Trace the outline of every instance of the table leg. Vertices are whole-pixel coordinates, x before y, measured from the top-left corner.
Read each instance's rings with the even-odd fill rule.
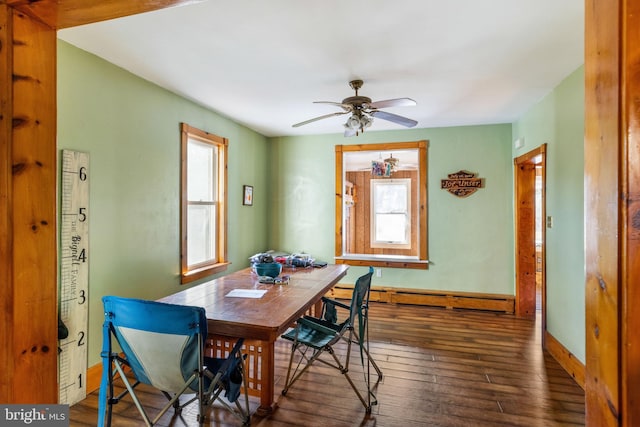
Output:
[[[260,405],[256,411],[256,415],[265,416],[273,412],[273,402],[275,375],[275,342],[250,339],[245,339],[244,344],[243,351],[247,356],[247,369],[249,384],[249,394],[253,396],[259,396],[260,400]],[[209,334],[206,347],[206,355],[210,357],[223,357],[233,346],[238,338]]]
[[[261,385],[260,396],[260,404],[255,413],[260,416],[266,416],[273,412],[273,403],[275,374],[275,342],[271,341],[264,341],[262,342],[267,345],[263,348],[261,360],[261,371],[263,380]]]
[[[323,304],[322,300],[318,300],[314,305],[314,311],[311,315],[317,318],[320,318],[322,313],[322,306]]]

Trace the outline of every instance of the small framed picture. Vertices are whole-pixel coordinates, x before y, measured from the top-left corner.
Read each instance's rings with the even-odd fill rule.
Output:
[[[243,188],[243,205],[253,206],[253,186],[248,185],[244,185]]]

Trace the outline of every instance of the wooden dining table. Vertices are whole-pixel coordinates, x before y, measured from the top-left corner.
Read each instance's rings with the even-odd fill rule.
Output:
[[[205,307],[208,324],[207,355],[211,357],[225,357],[237,339],[241,337],[245,339],[243,351],[247,356],[247,370],[250,395],[260,396],[260,405],[256,411],[257,415],[265,415],[273,411],[275,361],[274,350],[276,340],[304,314],[314,310],[320,299],[344,277],[347,271],[348,265],[329,265],[321,268],[312,267],[291,269],[285,268],[279,277],[289,276],[288,284],[267,284],[259,282],[259,277],[250,267],[195,286],[165,297],[158,301],[175,304]]]

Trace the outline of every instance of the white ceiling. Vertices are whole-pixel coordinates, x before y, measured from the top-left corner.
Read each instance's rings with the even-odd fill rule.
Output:
[[[355,78],[364,79],[364,85],[359,94],[370,97],[373,101],[410,96],[418,106],[389,108],[383,110],[418,120],[417,128],[513,122],[583,63],[584,4],[583,0],[272,0],[209,0],[203,2],[59,31],[59,38],[101,57],[139,76],[222,114],[267,136],[342,133],[346,116],[333,117],[296,128],[291,125],[314,117],[340,111],[338,106],[311,103],[315,101],[339,101],[354,94],[347,82]],[[377,119],[367,131],[404,128],[396,124]]]

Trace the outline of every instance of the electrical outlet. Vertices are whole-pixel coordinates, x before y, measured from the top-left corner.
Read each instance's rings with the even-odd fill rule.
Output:
[[[551,216],[547,216],[546,223],[547,221],[547,228],[552,228],[553,226],[553,217]]]
[[[376,277],[382,277],[382,272],[381,268],[377,268],[376,271]]]

